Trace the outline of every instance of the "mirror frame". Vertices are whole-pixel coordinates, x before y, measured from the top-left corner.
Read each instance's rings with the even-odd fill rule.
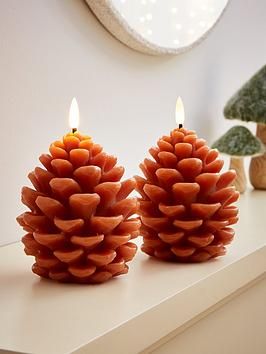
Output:
[[[206,38],[209,33],[216,25],[223,15],[229,4],[230,0],[228,0],[223,10],[212,26],[197,40],[192,43],[192,44],[178,48],[170,47],[163,47],[155,44],[149,41],[141,35],[135,30],[130,26],[113,4],[112,0],[85,0],[88,5],[92,11],[105,28],[115,37],[121,42],[131,48],[140,52],[153,55],[174,55],[182,53],[192,48],[197,45]]]

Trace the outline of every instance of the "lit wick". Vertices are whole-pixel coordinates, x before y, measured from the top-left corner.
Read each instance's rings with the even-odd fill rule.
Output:
[[[176,103],[175,119],[179,129],[183,127],[184,119],[185,119],[184,106],[181,98],[179,97],[178,96]]]
[[[71,128],[73,134],[76,132],[79,124],[79,111],[78,104],[76,98],[73,98],[71,104],[69,112],[69,124]]]

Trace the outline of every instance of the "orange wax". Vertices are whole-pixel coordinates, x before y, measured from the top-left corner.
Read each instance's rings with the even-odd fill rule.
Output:
[[[136,213],[138,205],[136,198],[126,198],[135,187],[135,180],[131,179],[121,182],[121,178],[124,172],[124,168],[116,165],[117,159],[113,156],[106,154],[100,145],[94,143],[90,137],[75,132],[65,135],[62,141],[57,141],[50,145],[50,154],[42,154],[39,159],[45,168],[36,167],[28,176],[35,188],[23,187],[22,192],[22,202],[31,210],[24,213],[17,218],[19,223],[27,233],[22,239],[25,246],[25,253],[35,257],[35,262],[32,268],[33,272],[40,276],[64,282],[97,283],[105,281],[115,276],[127,273],[128,269],[127,263],[134,257],[137,248],[135,244],[129,241],[139,235],[140,221],[131,216]]]
[[[238,208],[232,204],[238,199],[239,194],[231,184],[236,175],[234,169],[220,174],[224,162],[219,157],[218,151],[208,147],[205,140],[198,138],[196,132],[181,128],[172,130],[169,136],[164,136],[157,142],[157,146],[149,149],[152,159],[145,159],[140,166],[145,178],[136,176],[137,184],[137,189],[141,196],[139,200],[139,213],[142,224],[141,231],[143,238],[142,251],[149,255],[163,260],[183,262],[202,262],[218,256],[224,255],[226,251],[225,246],[231,242],[234,236],[234,231],[230,226],[237,222]]]

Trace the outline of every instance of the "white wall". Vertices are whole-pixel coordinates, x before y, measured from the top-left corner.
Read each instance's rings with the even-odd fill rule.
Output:
[[[198,134],[211,140],[231,123],[223,121],[222,108],[226,100],[239,86],[246,79],[265,63],[266,51],[265,42],[266,22],[266,0],[233,0],[221,21],[208,38],[196,48],[178,57],[152,57],[132,51],[113,38],[98,22],[82,0],[0,0],[0,92],[1,146],[2,152],[0,156],[1,176],[0,192],[1,198],[1,228],[0,243],[12,242],[20,238],[23,232],[15,223],[15,217],[25,209],[19,202],[21,186],[28,183],[26,175],[37,164],[39,154],[47,151],[50,143],[68,131],[67,115],[71,97],[76,96],[79,102],[81,114],[81,131],[92,135],[95,141],[103,144],[106,151],[118,155],[120,163],[127,167],[127,177],[138,172],[138,164],[143,158],[148,148],[156,142],[157,138],[174,127],[174,108],[176,96],[181,94],[186,106],[187,126],[198,130]]]

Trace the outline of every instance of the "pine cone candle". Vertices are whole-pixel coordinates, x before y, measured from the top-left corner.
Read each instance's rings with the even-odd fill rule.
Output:
[[[137,199],[127,197],[135,187],[135,179],[120,181],[125,169],[116,165],[116,158],[105,153],[100,145],[93,143],[92,139],[77,132],[64,136],[63,141],[57,141],[50,146],[50,154],[40,155],[40,160],[45,169],[37,167],[28,176],[35,189],[24,187],[22,191],[22,202],[31,210],[20,215],[17,220],[27,233],[22,239],[25,246],[25,254],[35,256],[35,262],[32,268],[33,272],[40,276],[64,282],[95,283],[104,282],[112,277],[127,273],[128,267],[126,263],[134,257],[137,248],[135,244],[129,241],[139,235],[140,220],[130,217],[137,211]]]
[[[149,150],[153,160],[146,158],[140,167],[146,178],[136,176],[137,190],[141,195],[139,213],[142,222],[141,231],[143,238],[142,251],[149,255],[164,260],[182,262],[201,262],[226,254],[225,246],[231,242],[234,236],[234,231],[230,226],[237,222],[238,208],[230,204],[238,200],[239,194],[231,184],[237,174],[232,170],[219,174],[224,162],[218,158],[218,151],[209,148],[204,140],[198,138],[195,132],[182,128],[173,130],[169,136],[164,136],[158,141],[157,146]]]

